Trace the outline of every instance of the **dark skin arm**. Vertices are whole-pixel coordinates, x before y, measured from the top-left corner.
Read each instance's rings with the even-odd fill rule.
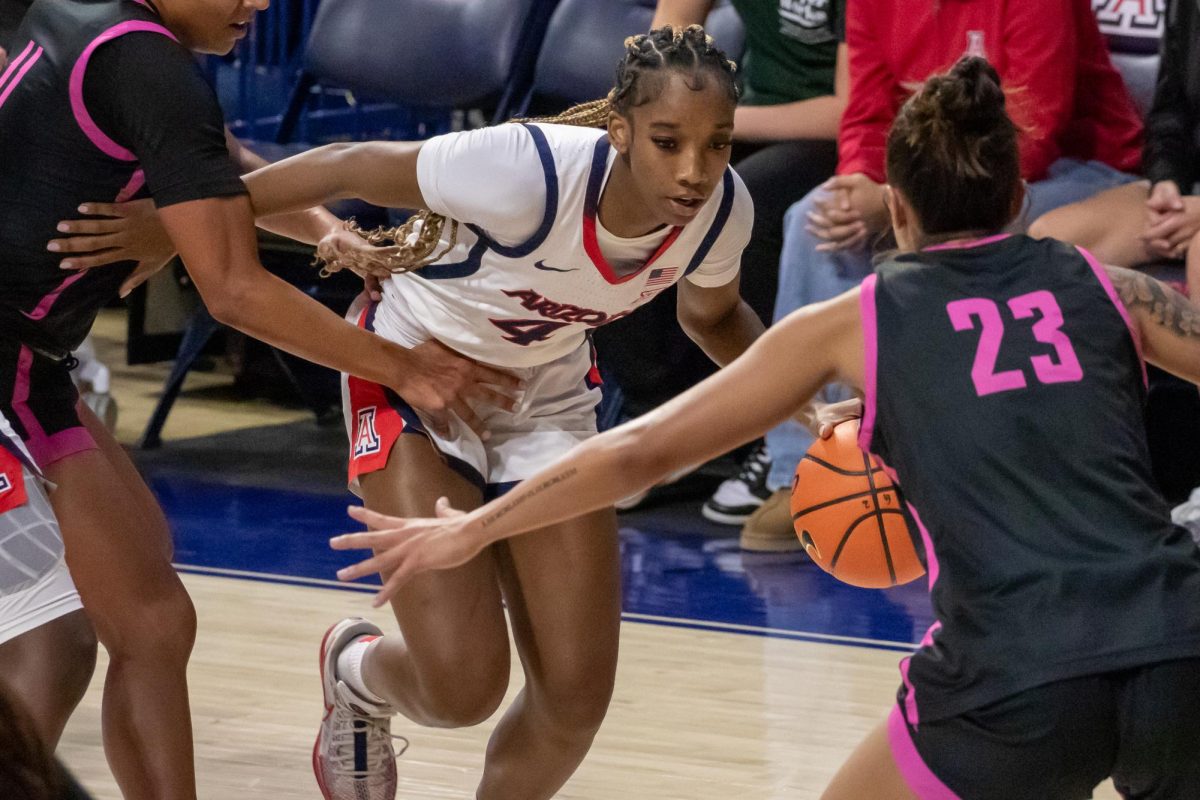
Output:
[[[466,360],[434,340],[408,350],[353,325],[309,297],[266,271],[259,262],[250,205],[246,196],[191,201],[160,209],[160,218],[211,313],[222,322],[305,359],[391,387],[412,404],[434,416],[436,426],[445,430],[448,413],[454,413],[482,434],[484,426],[466,400],[474,400],[511,408],[512,401],[505,393],[516,389],[518,381],[507,373]]]
[[[726,366],[748,349],[764,330],[763,323],[741,297],[739,291],[740,278],[736,278],[723,286],[713,287],[700,287],[686,278],[678,283],[677,318],[685,333],[719,366]]]

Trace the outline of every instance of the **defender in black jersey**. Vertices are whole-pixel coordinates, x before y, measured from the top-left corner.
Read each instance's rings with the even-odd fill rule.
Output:
[[[62,220],[77,217],[80,204],[151,197],[158,209],[157,236],[178,251],[210,310],[219,320],[311,360],[389,386],[414,406],[476,419],[465,399],[497,396],[477,382],[512,387],[516,379],[468,361],[432,344],[407,350],[357,328],[264,271],[257,259],[252,207],[228,154],[220,106],[188,51],[227,54],[269,0],[36,0],[8,41],[8,63],[0,72],[0,406],[56,489],[52,497],[73,579],[110,658],[104,709],[107,757],[126,796],[191,799],[195,794],[185,670],[194,635],[194,610],[170,563],[170,537],[162,513],[120,446],[78,399],[70,379],[71,351],[84,338],[99,308],[113,298],[135,267],[134,260],[87,272],[65,271],[51,246]],[[270,228],[310,243],[341,230],[338,220],[320,210],[272,218]],[[119,252],[130,252],[116,236],[109,243]]]
[[[945,75],[933,78],[902,108],[888,140],[889,208],[900,250],[857,290],[790,315],[724,371],[651,414],[591,440],[505,496],[469,514],[428,520],[400,519],[358,509],[351,514],[375,530],[334,539],[335,549],[374,547],[368,567],[394,569],[384,597],[418,571],[455,566],[493,542],[605,504],[754,437],[800,409],[824,383],[838,379],[861,389],[865,397],[860,443],[883,458],[904,489],[924,536],[936,623],[901,669],[902,684],[893,713],[856,750],[823,795],[826,800],[969,799],[1081,800],[1109,776],[1127,799],[1184,800],[1200,794],[1200,549],[1175,525],[1152,479],[1142,418],[1146,360],[1200,384],[1200,309],[1146,275],[1099,265],[1088,254],[1058,242],[1002,233],[1022,208],[1016,133],[995,71],[981,58],[966,58]]]

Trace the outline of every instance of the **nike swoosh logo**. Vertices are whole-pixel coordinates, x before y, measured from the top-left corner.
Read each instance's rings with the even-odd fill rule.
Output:
[[[543,271],[549,271],[553,272],[566,273],[574,271],[578,271],[579,268],[573,268],[563,269],[551,267],[546,265],[543,260],[538,260],[534,265],[535,268]]]

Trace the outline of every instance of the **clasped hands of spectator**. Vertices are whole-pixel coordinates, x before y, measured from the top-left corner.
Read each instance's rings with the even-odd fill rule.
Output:
[[[821,186],[823,193],[814,200],[812,210],[807,213],[806,231],[823,241],[815,248],[820,252],[833,252],[854,249],[864,244],[869,236],[885,229],[888,221],[888,214],[884,199],[884,187],[861,172],[833,177]]]
[[[1149,253],[1162,259],[1178,259],[1184,256],[1192,240],[1200,231],[1200,197],[1182,195],[1177,184],[1170,179],[1154,184],[1146,202],[1146,225],[1140,237]]]

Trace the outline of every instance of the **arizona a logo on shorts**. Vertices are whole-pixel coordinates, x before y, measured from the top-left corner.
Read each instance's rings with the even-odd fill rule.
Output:
[[[0,496],[5,495],[12,491],[13,485],[6,473],[0,472]]]
[[[353,458],[357,458],[378,453],[381,446],[380,438],[375,428],[376,406],[370,406],[357,410],[356,434],[353,452]]]

